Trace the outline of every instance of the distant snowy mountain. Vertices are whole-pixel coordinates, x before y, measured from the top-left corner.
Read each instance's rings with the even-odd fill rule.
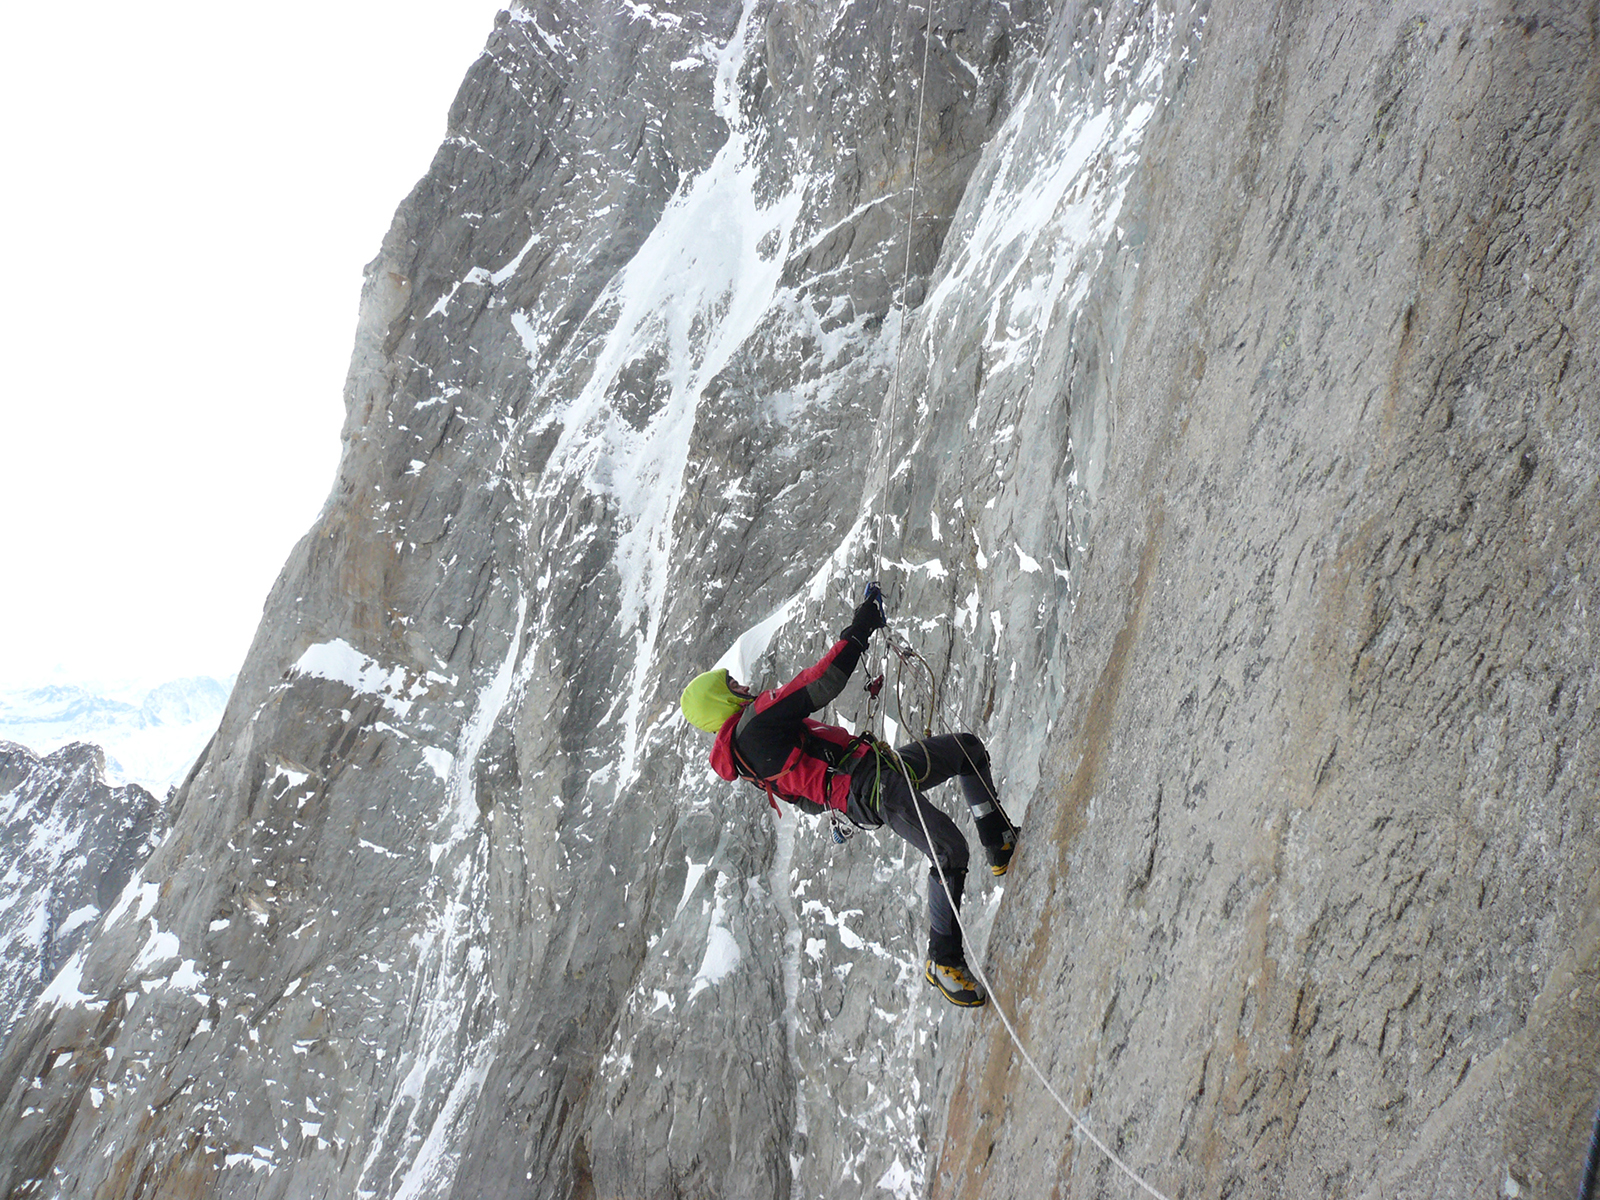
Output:
[[[205,677],[193,677],[166,682],[151,690],[140,706],[140,713],[150,725],[174,725],[208,723],[214,726],[219,719],[231,688],[231,683]]]
[[[68,744],[84,742],[104,749],[106,778],[112,786],[134,782],[160,796],[180,782],[215,731],[233,681],[192,676],[126,692],[92,686],[56,685],[0,692],[0,739],[22,744],[43,757]]]

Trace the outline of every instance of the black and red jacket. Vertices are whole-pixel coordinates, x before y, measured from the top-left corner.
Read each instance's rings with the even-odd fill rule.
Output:
[[[807,801],[826,809],[845,811],[849,799],[852,767],[870,751],[870,744],[841,728],[812,720],[809,715],[831,703],[843,690],[860,659],[862,648],[847,636],[837,641],[817,663],[778,689],[763,692],[723,724],[717,735],[709,758],[713,767],[723,779],[750,778],[763,788],[774,808],[773,795],[792,801]]]

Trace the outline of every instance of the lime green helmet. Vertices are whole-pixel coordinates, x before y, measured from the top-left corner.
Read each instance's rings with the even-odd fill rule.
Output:
[[[716,733],[729,718],[739,712],[751,699],[735,694],[729,687],[729,672],[724,668],[717,668],[703,673],[694,678],[683,691],[680,702],[683,713],[690,723],[707,732]]]

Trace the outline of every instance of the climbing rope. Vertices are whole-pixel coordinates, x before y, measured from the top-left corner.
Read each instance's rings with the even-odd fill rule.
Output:
[[[920,175],[920,156],[925,109],[926,88],[931,42],[931,5],[924,33],[924,44],[919,84],[908,204],[906,210],[903,267],[898,301],[899,317],[896,334],[895,367],[891,380],[888,420],[884,428],[884,459],[882,483],[878,490],[879,509],[874,526],[874,553],[875,577],[881,577],[883,562],[883,528],[887,520],[887,493],[892,474],[892,460],[888,451],[892,446],[898,418],[900,383],[903,372],[907,296],[911,266],[915,216]],[[909,0],[902,14],[909,21]],[[896,52],[891,44],[890,59],[892,64]]]
[[[904,700],[904,679],[907,667],[915,667],[926,680],[928,691],[927,718],[923,725],[923,738],[932,737],[932,721],[937,705],[937,680],[931,665],[903,639],[896,638],[885,628],[885,642],[896,657],[894,694],[896,702],[896,711],[902,723],[912,727],[906,717],[910,710]]]
[[[909,285],[932,30],[932,0],[929,0],[917,102],[917,113],[899,301],[900,317],[896,334],[895,366],[891,384],[887,420],[883,432],[884,460],[881,484],[877,490],[878,511],[874,523],[874,578],[882,578],[884,532],[887,516],[889,484],[892,478],[892,460],[889,452],[894,444],[903,371],[907,296]],[[1020,1039],[1012,1019],[1000,1003],[990,981],[979,967],[972,967],[1019,1054],[1072,1123],[1110,1161],[1154,1200],[1168,1199],[1148,1183],[1091,1130],[1055,1089]],[[903,721],[902,667],[919,663],[928,678],[930,723],[925,726],[924,738],[932,736],[931,720],[944,724],[938,702],[936,673],[921,655],[885,628],[886,643],[900,660],[895,683],[897,713]],[[920,791],[904,761],[896,754],[891,756],[911,792],[926,844],[932,849],[933,842],[920,804],[914,802]],[[965,944],[973,944],[937,855],[930,855]],[[873,728],[878,694],[872,688],[865,728]],[[996,796],[990,796],[998,811],[1005,815]],[[835,826],[835,840],[844,840]],[[895,49],[891,43],[890,60],[894,61]],[[909,0],[904,14],[909,20]],[[978,769],[967,754],[969,765]]]
[[[885,627],[885,642],[902,664],[915,664],[926,678],[928,695],[921,741],[932,737],[934,721],[938,723],[941,733],[951,734],[955,732],[944,719],[939,702],[936,673],[931,664],[902,637]],[[989,793],[989,802],[1005,823],[1008,831],[1014,841],[1020,832],[993,790],[984,784]],[[896,711],[904,723],[908,711],[901,685],[902,673],[897,669],[895,691]],[[983,780],[981,766],[972,756],[964,741],[958,745],[974,777]]]
[[[992,983],[982,969],[969,960],[968,965],[982,985],[1020,1056],[1076,1128],[1111,1162],[1141,1189],[1156,1200],[1169,1200],[1166,1196],[1148,1183],[1086,1124],[1058,1092],[1024,1045],[1011,1018],[999,1001]],[[975,941],[961,917],[958,900],[952,891],[938,855],[929,854],[965,944],[971,946]],[[917,813],[926,844],[932,849],[933,841],[921,804],[916,803],[918,788],[900,756],[896,754],[893,758],[913,796],[913,807]],[[948,733],[948,726],[936,710],[935,717]]]
[[[994,985],[981,968],[969,960],[968,964],[989,997],[1019,1055],[1075,1127],[1123,1173],[1154,1200],[1167,1200],[1166,1196],[1148,1183],[1086,1124],[1058,1092],[1023,1043],[1012,1020],[995,993]],[[937,677],[930,663],[905,639],[885,626],[883,631],[886,644],[902,666],[896,668],[895,698],[897,718],[905,724],[908,714],[902,686],[904,666],[915,665],[926,678],[929,696],[921,741],[932,737],[935,722],[943,733],[953,733],[937,699]],[[975,940],[960,915],[959,905],[938,856],[930,852],[934,844],[919,797],[921,787],[898,752],[887,756],[903,778],[911,794],[929,856],[965,944],[971,946]],[[864,728],[872,728],[876,720],[876,708],[883,676],[868,686],[870,698]],[[1019,833],[991,789],[989,798],[1016,838]],[[962,752],[977,779],[984,777],[964,744]],[[842,843],[850,834],[841,835],[835,823],[835,841]]]

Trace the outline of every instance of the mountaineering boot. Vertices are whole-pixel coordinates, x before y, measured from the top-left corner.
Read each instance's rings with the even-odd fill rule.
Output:
[[[986,1004],[987,998],[978,982],[969,976],[964,961],[953,965],[939,963],[932,959],[927,959],[925,967],[925,978],[942,993],[947,1000],[960,1007],[979,1007]]]
[[[1007,871],[1015,849],[1018,830],[1009,829],[998,844],[984,846],[985,852],[991,867],[992,874],[997,877],[1005,875]]]
[[[994,876],[1003,876],[1008,869],[1015,847],[1019,831],[1013,827],[1002,813],[992,809],[977,820],[979,839],[984,849]]]

